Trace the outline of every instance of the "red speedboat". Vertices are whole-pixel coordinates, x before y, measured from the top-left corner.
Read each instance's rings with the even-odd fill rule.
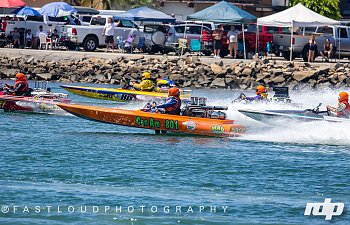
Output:
[[[2,109],[6,112],[22,112],[45,113],[53,113],[57,111],[63,111],[56,105],[59,103],[69,103],[72,101],[66,97],[69,95],[62,93],[54,93],[49,91],[46,89],[35,88],[31,93],[31,96],[17,96],[9,95],[4,92],[0,92],[0,109]]]

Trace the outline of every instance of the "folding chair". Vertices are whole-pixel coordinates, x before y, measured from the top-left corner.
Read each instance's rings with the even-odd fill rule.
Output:
[[[144,52],[145,44],[145,37],[139,37],[139,41],[137,47],[140,51],[140,52]]]
[[[123,48],[126,52],[131,53],[132,53],[133,49],[133,43],[135,39],[136,35],[132,34],[131,35],[130,34],[124,44],[124,48]]]
[[[47,35],[44,33],[39,33],[39,39],[40,43],[39,45],[39,49],[42,49],[42,46],[45,45],[46,50],[48,50],[48,46],[51,44],[52,45],[51,39],[49,39]]]
[[[201,43],[199,39],[191,39],[190,44],[190,51],[193,52],[197,52],[197,55],[200,55],[201,49]]]
[[[121,36],[117,36],[117,50],[120,52],[124,52],[124,46],[123,37]]]
[[[188,47],[187,45],[188,43],[187,39],[183,38],[179,38],[178,41],[178,43],[173,43],[174,48],[176,56],[177,55],[182,55],[186,53]]]

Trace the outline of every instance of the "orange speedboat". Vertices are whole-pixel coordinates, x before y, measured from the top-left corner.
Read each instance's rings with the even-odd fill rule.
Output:
[[[91,120],[125,126],[155,130],[158,133],[172,132],[199,135],[221,137],[237,136],[245,132],[245,127],[234,123],[234,120],[226,120],[226,114],[220,110],[226,110],[228,107],[205,106],[191,105],[186,107],[184,113],[186,115],[173,115],[148,112],[141,110],[134,110],[110,108],[102,107],[71,104],[61,104],[63,103],[57,105],[69,113],[70,113],[79,117]]]

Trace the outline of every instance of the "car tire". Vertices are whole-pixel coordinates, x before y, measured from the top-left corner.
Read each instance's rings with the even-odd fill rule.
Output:
[[[98,45],[98,39],[96,37],[92,36],[88,36],[84,39],[83,43],[83,47],[85,51],[95,51]]]
[[[153,33],[151,37],[152,42],[156,45],[164,45],[164,44],[166,40],[166,34],[160,31],[157,31]]]

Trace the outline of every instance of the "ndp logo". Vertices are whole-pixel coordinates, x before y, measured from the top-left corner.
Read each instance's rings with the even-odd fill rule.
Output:
[[[325,220],[331,220],[333,216],[338,216],[342,214],[344,209],[344,203],[331,203],[331,198],[326,198],[324,202],[322,203],[307,203],[304,214],[306,216],[310,216],[311,214],[315,216],[325,216]]]

